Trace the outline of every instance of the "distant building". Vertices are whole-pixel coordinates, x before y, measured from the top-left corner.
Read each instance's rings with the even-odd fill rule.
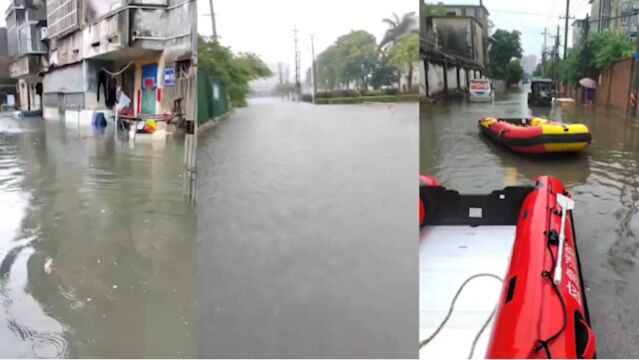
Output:
[[[636,36],[639,23],[639,1],[631,0],[590,0],[592,19],[590,31],[599,32],[610,31],[617,34],[621,34],[627,36],[631,41],[635,41]]]
[[[171,112],[174,100],[180,96],[178,82],[181,78],[185,77],[192,65],[192,52],[196,39],[193,21],[196,10],[195,1],[175,0],[47,0],[46,17],[48,26],[47,37],[49,43],[48,66],[43,82],[44,118],[57,119],[72,113],[81,122],[90,122],[94,112],[103,112],[107,117],[114,110],[116,89],[120,88],[131,99],[130,110],[131,115],[152,115]]]
[[[420,92],[428,97],[440,94],[447,97],[450,90],[460,91],[469,87],[470,80],[482,77],[486,62],[491,24],[488,18],[489,13],[480,0],[478,5],[445,5],[440,3],[435,6],[442,9],[443,12],[430,12],[420,18],[420,56],[422,60],[419,76]]]
[[[16,97],[17,92],[16,89],[16,85],[17,81],[10,76],[10,70],[9,70],[12,59],[9,55],[8,50],[7,28],[0,28],[0,105],[9,105],[14,106],[18,105]],[[13,104],[9,103],[10,101],[8,95],[12,95]]]
[[[528,74],[532,74],[534,71],[536,67],[537,63],[537,59],[535,55],[526,55],[528,56],[524,56],[521,60],[521,63],[524,73]]]
[[[5,16],[7,27],[7,44],[9,56],[13,58],[9,67],[10,77],[17,80],[17,89],[20,109],[26,114],[40,114],[42,110],[42,73],[47,66],[47,47],[41,35],[46,34],[46,5],[44,0],[13,0],[6,11]]]
[[[581,43],[585,35],[586,19],[577,19],[573,21],[572,26],[572,46],[573,48]]]

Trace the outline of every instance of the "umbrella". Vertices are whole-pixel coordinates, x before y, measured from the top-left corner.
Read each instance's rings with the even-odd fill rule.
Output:
[[[584,78],[579,81],[579,84],[586,88],[596,89],[596,83],[593,79],[589,78]]]

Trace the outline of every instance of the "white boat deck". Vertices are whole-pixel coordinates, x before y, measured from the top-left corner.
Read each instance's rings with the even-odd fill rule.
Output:
[[[456,293],[466,279],[478,273],[492,273],[503,279],[508,270],[516,230],[515,226],[433,226],[422,229],[420,236],[420,273],[419,277],[420,285],[420,342],[433,334],[445,317]],[[458,299],[450,319],[438,335],[420,350],[420,358],[436,359],[441,358],[468,358],[473,340],[495,307],[501,295],[502,283],[491,277],[480,277],[467,284]],[[481,336],[476,346],[473,358],[484,358],[489,340],[492,331],[493,319]]]

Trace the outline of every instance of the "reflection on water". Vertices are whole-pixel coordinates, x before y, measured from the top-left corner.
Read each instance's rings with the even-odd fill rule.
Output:
[[[14,119],[0,115],[0,357],[196,357],[195,340],[196,281],[195,248],[195,215],[184,200],[182,178],[184,153],[180,141],[172,140],[165,144],[130,144],[115,138],[110,129],[102,133],[39,119]]]
[[[421,112],[421,128],[420,171],[439,177],[447,186],[466,192],[486,192],[512,183],[527,184],[538,175],[552,175],[563,181],[576,200],[575,217],[580,253],[593,325],[597,335],[599,357],[639,357],[639,350],[635,345],[639,339],[635,330],[639,324],[639,271],[637,260],[639,245],[639,219],[637,215],[639,204],[639,125],[619,113],[602,109],[585,109],[581,107],[528,108],[522,95],[513,93],[497,99],[494,104],[473,104],[461,103],[442,106],[423,106]],[[589,126],[593,135],[592,146],[584,153],[575,155],[532,157],[514,153],[480,136],[476,121],[483,116],[510,117],[525,116],[530,114],[570,122],[582,122]]]

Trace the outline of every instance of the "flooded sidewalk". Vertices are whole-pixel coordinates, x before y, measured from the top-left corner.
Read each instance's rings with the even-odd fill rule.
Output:
[[[59,357],[196,357],[196,335],[197,268],[195,258],[195,213],[185,200],[183,177],[184,167],[183,142],[177,138],[162,144],[131,144],[115,137],[110,126],[105,133],[95,133],[92,129],[67,127],[61,122],[31,118],[15,119],[0,113],[0,229],[0,356],[13,358],[28,357],[54,358]]]
[[[420,121],[420,171],[438,177],[445,186],[467,193],[485,193],[508,185],[529,184],[538,175],[552,175],[563,182],[576,201],[574,217],[580,257],[591,319],[597,338],[597,355],[602,358],[639,358],[637,326],[639,322],[639,252],[639,125],[621,113],[597,107],[588,109],[579,105],[571,107],[529,108],[523,93],[509,93],[488,104],[453,103],[446,105],[430,105],[422,107]],[[576,122],[587,124],[592,133],[592,144],[585,152],[576,156],[558,156],[534,157],[517,154],[488,140],[479,133],[477,121],[484,116],[505,117],[523,117],[527,114],[571,123]]]

